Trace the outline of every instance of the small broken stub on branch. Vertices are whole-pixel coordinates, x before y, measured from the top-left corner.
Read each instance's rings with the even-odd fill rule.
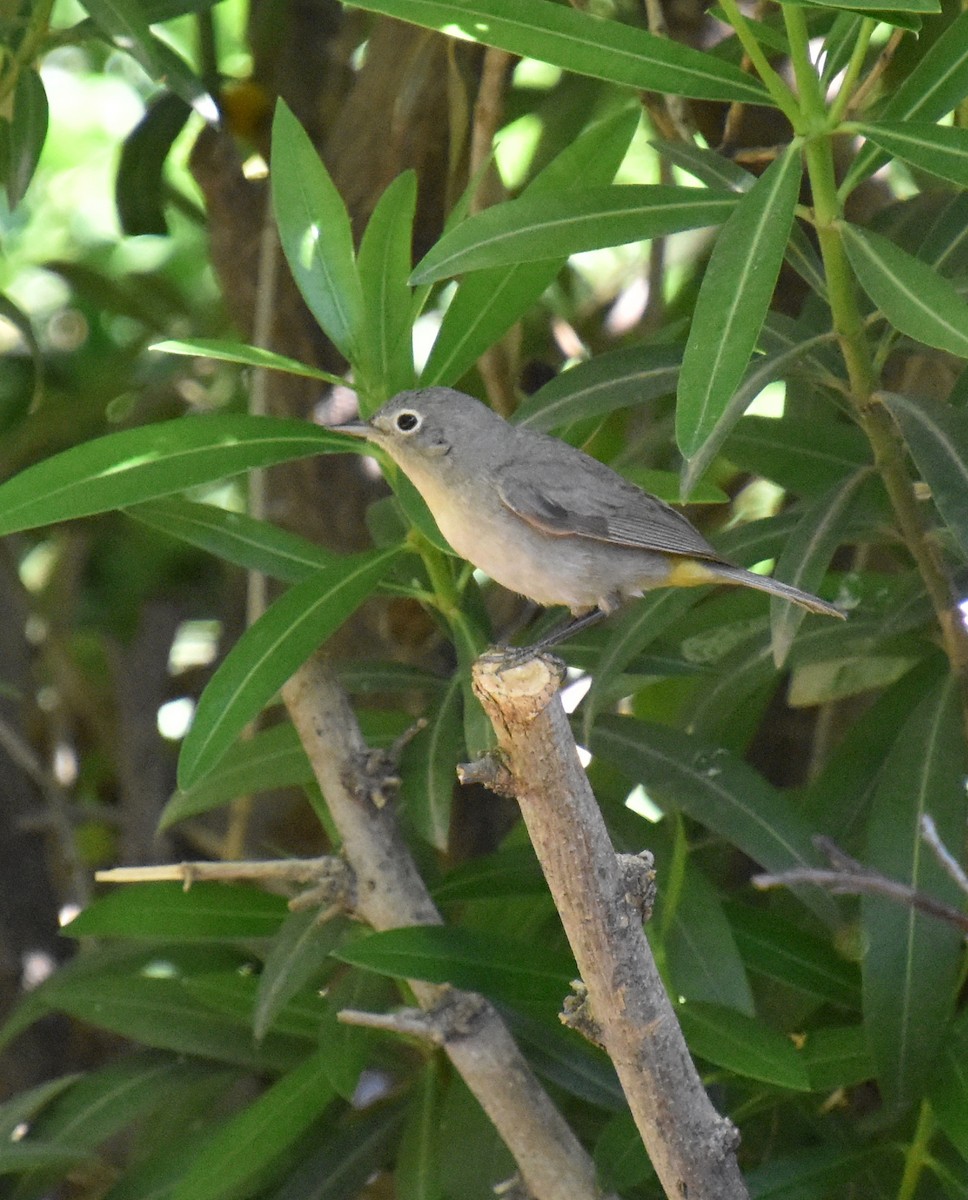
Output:
[[[497,794],[510,797],[514,797],[513,777],[500,751],[495,748],[470,763],[458,764],[456,769],[459,782],[463,785],[478,784]]]

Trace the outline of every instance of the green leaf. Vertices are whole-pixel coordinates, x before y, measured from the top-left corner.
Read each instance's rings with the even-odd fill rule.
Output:
[[[43,401],[46,369],[46,364],[44,352],[39,343],[30,316],[7,296],[0,293],[0,317],[11,325],[19,332],[30,355],[34,374],[33,393],[30,399],[30,410],[34,412]],[[2,162],[2,142],[0,142],[0,162]]]
[[[331,920],[321,926],[318,911],[313,909],[305,912],[292,912],[286,917],[276,933],[258,981],[258,990],[253,1015],[253,1030],[257,1041],[263,1038],[284,1006],[299,992],[320,974],[337,942],[344,934],[343,922]]]
[[[754,1004],[744,967],[718,895],[703,873],[690,859],[685,864],[682,889],[677,896],[671,920],[667,924],[661,890],[654,921],[646,927],[647,933],[658,927],[664,930],[663,945],[667,973],[675,994],[685,1000],[707,1002],[754,1017]],[[661,858],[658,862],[658,878],[668,880]]]
[[[715,188],[728,188],[741,193],[750,190],[757,178],[737,163],[714,150],[705,148],[691,142],[653,140],[649,143],[666,160],[690,174],[705,186]]]
[[[927,49],[914,67],[891,93],[879,115],[880,122],[906,122],[914,118],[927,122],[937,121],[955,109],[968,92],[968,12],[961,12]],[[873,146],[865,146],[856,156],[840,188],[840,195],[845,198],[858,184],[886,161],[886,156]]]
[[[165,235],[169,232],[165,212],[168,193],[164,178],[165,164],[174,142],[185,125],[192,111],[190,105],[173,93],[165,92],[150,103],[145,115],[124,140],[115,181],[115,200],[123,233],[129,236],[148,235]]]
[[[686,1003],[677,1007],[677,1014],[691,1051],[709,1062],[745,1077],[758,1080],[774,1086],[799,1091],[810,1091],[810,1084],[804,1064],[789,1038],[767,1027],[761,1022],[730,1009],[703,1003]]]
[[[547,894],[547,887],[538,861],[530,844],[519,846],[506,846],[494,854],[469,860],[446,874],[432,889],[433,900],[441,905],[477,900],[487,900],[504,896],[535,896]]]
[[[83,1148],[89,1152],[163,1105],[166,1095],[175,1095],[183,1085],[196,1081],[208,1070],[195,1063],[180,1062],[167,1055],[139,1053],[87,1074],[62,1095],[33,1122],[25,1144],[29,1145],[32,1138],[48,1143]],[[29,1196],[50,1194],[55,1188],[54,1173],[38,1171],[22,1180],[13,1194],[22,1200]]]
[[[842,227],[845,250],[860,283],[866,293],[896,329],[918,341],[962,357],[968,357],[968,308],[953,284],[923,262],[880,235],[845,223]]]
[[[527,1015],[518,1009],[505,1009],[503,1014],[515,1039],[523,1049],[534,1068],[543,1077],[570,1094],[608,1111],[619,1111],[625,1107],[625,1098],[612,1063],[604,1053],[590,1046],[576,1033],[563,1027],[558,1016],[549,1013],[538,1016]]]
[[[297,535],[246,515],[211,505],[171,498],[150,502],[125,509],[127,515],[142,523],[243,568],[259,572],[288,583],[300,582],[321,569],[333,566],[339,560],[337,555]]]
[[[753,769],[725,749],[666,727],[628,717],[602,716],[592,731],[589,748],[632,780],[641,783],[659,804],[684,812],[738,848],[771,872],[818,864],[811,838],[812,830],[798,810]],[[802,900],[829,919],[835,910],[831,899],[798,892]]]
[[[827,1026],[807,1033],[803,1046],[802,1055],[813,1091],[833,1091],[840,1088],[854,1087],[873,1078],[873,1069],[863,1027],[858,1026]]]
[[[196,1149],[186,1166],[186,1171],[171,1193],[172,1200],[214,1200],[237,1192],[268,1167],[309,1128],[335,1097],[326,1078],[322,1055],[314,1055],[278,1080],[220,1128],[206,1144]]]
[[[178,786],[187,791],[219,762],[244,727],[265,705],[305,659],[343,623],[374,588],[399,557],[400,549],[396,547],[349,556],[298,584],[273,603],[259,619],[245,631],[219,667],[201,695],[192,725],[183,743],[179,761]]]
[[[19,1126],[28,1122],[52,1100],[84,1076],[76,1073],[56,1078],[30,1088],[15,1095],[0,1106],[0,1144],[5,1144],[13,1141]]]
[[[452,383],[459,379],[478,357],[532,307],[555,278],[566,260],[562,255],[550,261],[514,264],[473,273],[462,280],[448,307],[421,377],[422,384]],[[610,183],[626,153],[640,118],[638,109],[623,110],[602,121],[593,123],[568,145],[529,183],[524,194],[530,196],[557,194],[590,185]],[[459,228],[459,222],[448,222],[448,230]]]
[[[174,355],[206,358],[247,366],[261,370],[276,370],[308,378],[317,379],[336,385],[342,385],[346,382],[344,378],[269,350],[222,339],[197,339],[164,340],[153,344],[149,349]]]
[[[654,1171],[631,1114],[626,1111],[613,1116],[604,1127],[594,1147],[594,1161],[600,1186],[610,1191],[622,1191],[643,1183],[654,1178]]]
[[[574,189],[560,194],[529,195],[494,206],[471,217],[443,236],[414,269],[412,280],[419,283],[435,281],[466,271],[562,257],[582,251],[652,238],[679,231],[721,224],[738,204],[735,192],[698,188],[631,184]]]
[[[811,354],[827,341],[826,334],[801,341],[784,340],[783,344],[752,360],[740,385],[722,410],[719,417],[709,431],[703,444],[682,467],[681,497],[688,498],[727,440],[735,435],[736,426],[751,403],[769,383],[795,375],[799,367],[808,365]]]
[[[929,1096],[940,1128],[953,1144],[964,1159],[968,1160],[968,1012],[963,1011],[956,1020],[945,1040],[943,1056],[929,1084]]]
[[[364,305],[362,288],[354,255],[351,227],[345,204],[304,129],[282,100],[278,101],[273,124],[271,184],[274,210],[283,249],[300,292],[325,333],[348,360],[356,360],[364,332]]]
[[[161,82],[199,112],[205,119],[212,120],[218,115],[215,104],[192,69],[167,43],[155,37],[149,26],[149,17],[139,0],[85,0],[84,7],[105,37],[115,46],[135,59],[152,79]]]
[[[0,1175],[20,1175],[24,1172],[40,1168],[62,1171],[69,1167],[95,1157],[89,1149],[56,1143],[33,1142],[28,1139],[17,1143],[6,1144],[0,1147]]]
[[[40,74],[26,66],[17,75],[13,98],[13,109],[9,129],[9,150],[4,181],[8,205],[11,212],[20,204],[34,175],[46,137],[49,117],[46,92]]]
[[[220,970],[190,975],[183,980],[183,987],[190,996],[212,1011],[232,1020],[244,1038],[248,1039],[254,1023],[254,1015],[258,994],[258,980],[252,971],[227,971]],[[278,1011],[270,1034],[261,1039],[262,1044],[279,1035],[301,1041],[304,1054],[319,1043],[320,1023],[326,1014],[326,1001],[317,993],[304,991],[291,999]]]
[[[395,1196],[400,1200],[442,1200],[442,1192],[436,1165],[436,1142],[441,1113],[441,1091],[440,1068],[436,1059],[431,1057],[419,1071],[411,1088],[406,1120],[400,1142],[394,1173]]]
[[[455,672],[445,693],[436,700],[427,727],[406,747],[400,766],[403,788],[402,793],[407,815],[419,835],[437,850],[446,851],[449,839],[452,801],[456,778],[456,769],[464,750],[462,707],[463,681],[459,672]]]
[[[238,797],[295,786],[307,786],[314,782],[313,770],[295,730],[289,723],[283,723],[238,741],[230,756],[189,789],[177,791],[165,806],[159,819],[159,829],[164,830],[181,821],[221,806]]]
[[[841,957],[829,942],[802,929],[792,921],[772,911],[735,903],[727,906],[726,912],[737,946],[749,970],[771,982],[790,988],[815,1001],[860,1011],[860,974],[857,966]]]
[[[62,930],[70,937],[130,937],[217,941],[229,938],[269,937],[277,933],[287,911],[284,898],[251,887],[210,882],[197,882],[186,892],[182,884],[160,882],[120,887],[90,904]]]
[[[900,1112],[919,1100],[928,1084],[946,1038],[958,990],[963,953],[962,932],[902,904],[865,895],[861,905],[865,950],[863,965],[864,1028],[887,1109]],[[932,815],[942,842],[950,847],[960,846],[966,819],[965,769],[966,759],[957,684],[950,677],[923,699],[899,731],[875,793],[868,825],[868,867],[957,907],[964,907],[964,898],[921,838],[920,821],[924,814]]]
[[[562,372],[523,403],[514,414],[514,424],[546,432],[559,428],[573,421],[602,416],[619,409],[640,405],[675,391],[682,352],[679,346],[651,346],[643,344],[604,353]]]
[[[690,459],[711,435],[745,373],[772,298],[792,226],[801,177],[801,147],[794,141],[742,198],[718,236],[698,296],[680,373],[676,418],[676,439],[684,456]]]
[[[853,502],[860,487],[870,476],[870,468],[863,468],[850,475],[805,507],[777,562],[775,572],[776,578],[815,595],[820,588],[834,554],[844,539],[845,529]],[[771,596],[770,615],[773,658],[778,670],[785,663],[794,639],[807,614],[800,606]]]
[[[896,121],[852,124],[851,128],[887,152],[923,170],[963,187],[968,186],[968,130],[960,127],[938,125],[924,122]]]
[[[361,348],[364,376],[366,382],[364,416],[401,390],[412,388],[415,379],[411,324],[411,294],[407,281],[412,265],[411,247],[417,191],[417,176],[410,170],[397,177],[385,190],[376,205],[361,241],[358,262],[364,310],[364,338]]]
[[[763,88],[736,67],[665,38],[657,37],[637,28],[550,3],[545,0],[361,0],[358,7],[543,61],[574,72],[643,90],[666,92],[690,98],[762,103],[769,101]]]
[[[415,926],[377,933],[342,946],[334,955],[342,961],[397,978],[427,980],[473,990],[527,1010],[537,1007],[549,1011],[560,1004],[574,977],[574,963],[568,954],[555,951],[546,945],[520,942],[474,930],[444,926]]]
[[[49,992],[46,998],[48,1006],[150,1046],[261,1070],[286,1070],[305,1058],[306,1041],[271,1032],[257,1048],[238,1021],[216,1012],[190,995],[180,980],[169,978],[103,977],[72,979],[70,985]]]
[[[933,500],[964,554],[968,557],[968,412],[925,398],[914,400],[895,393],[884,393],[879,396],[897,423],[916,466],[931,490]]]
[[[384,1101],[370,1105],[361,1112],[352,1113],[339,1123],[327,1121],[325,1126],[314,1132],[311,1144],[301,1152],[283,1184],[272,1193],[273,1200],[351,1200],[365,1194],[367,1184],[377,1173],[383,1178],[383,1169],[392,1163],[404,1111],[400,1102]]]
[[[253,469],[321,453],[348,449],[349,438],[320,429],[307,422],[243,415],[206,415],[186,417],[107,435],[51,456],[0,484],[0,535],[120,508],[166,495]]]
[[[778,419],[745,415],[735,426],[729,436],[727,450],[728,459],[741,469],[771,480],[790,492],[811,496],[834,487],[848,475],[871,462],[869,442],[856,426],[839,420],[822,421],[785,416]]]

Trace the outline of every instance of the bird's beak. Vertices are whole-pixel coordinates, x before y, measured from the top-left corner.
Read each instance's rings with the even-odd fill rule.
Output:
[[[338,425],[328,426],[331,431],[344,434],[361,439],[372,439],[373,431],[372,427],[367,423],[358,421]]]

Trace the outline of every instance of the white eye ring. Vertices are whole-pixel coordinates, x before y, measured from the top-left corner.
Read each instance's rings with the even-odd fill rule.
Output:
[[[420,414],[412,410],[404,409],[399,411],[394,418],[393,423],[396,431],[409,436],[419,431],[423,422]]]

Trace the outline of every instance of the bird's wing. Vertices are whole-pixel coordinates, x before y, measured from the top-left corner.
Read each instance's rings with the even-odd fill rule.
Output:
[[[526,457],[517,457],[498,468],[495,481],[501,501],[514,514],[549,536],[576,536],[627,547],[667,552],[719,562],[724,561],[684,516],[659,499],[630,484],[605,465],[566,445],[548,438],[552,445],[544,454],[541,443],[532,444]]]

